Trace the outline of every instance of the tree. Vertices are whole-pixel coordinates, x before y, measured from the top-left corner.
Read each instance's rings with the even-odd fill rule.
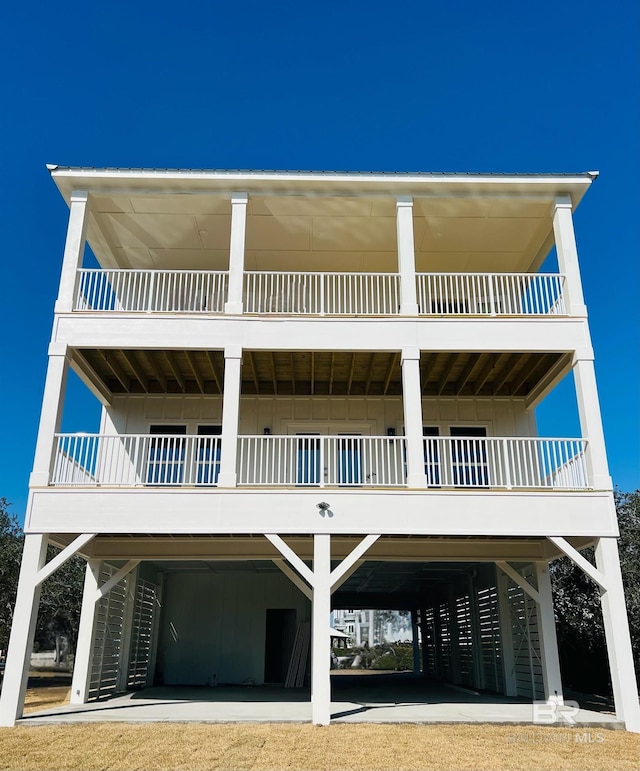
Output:
[[[74,556],[43,583],[35,635],[35,642],[40,648],[49,649],[56,647],[56,638],[61,635],[66,636],[69,641],[71,649],[75,649],[81,606],[85,563],[80,557]],[[24,539],[23,531],[14,515],[9,512],[10,503],[3,496],[0,500],[0,650],[6,650],[13,618]],[[52,559],[59,550],[50,544],[47,551],[47,560]]]
[[[599,592],[598,587],[566,556],[551,563],[551,573],[561,669],[566,683],[579,690],[603,693],[610,692],[611,688]],[[636,671],[640,675],[640,489],[630,493],[616,492],[615,498],[620,534],[618,543]],[[594,549],[588,548],[581,552],[586,559],[595,564]]]
[[[0,497],[0,650],[6,651],[12,622],[23,546],[23,535],[22,530],[16,519],[9,511],[10,504],[5,497]]]

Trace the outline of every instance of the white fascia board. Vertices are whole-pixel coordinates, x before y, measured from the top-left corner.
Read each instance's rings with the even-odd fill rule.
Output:
[[[376,173],[233,171],[126,169],[102,169],[55,167],[50,172],[63,197],[68,201],[73,190],[81,187],[92,192],[117,192],[127,194],[162,193],[184,193],[202,191],[229,191],[241,189],[252,194],[276,193],[284,195],[306,194],[363,195],[377,194],[430,195],[443,196],[510,195],[517,197],[532,193],[552,200],[561,195],[570,195],[575,208],[594,179],[590,174],[522,176],[517,175]]]
[[[160,490],[113,488],[89,489],[31,489],[26,532],[195,533],[225,534],[274,533],[304,534],[319,533],[362,535],[374,533],[398,535],[588,536],[616,537],[618,524],[612,521],[609,493],[604,492],[412,491],[382,491],[324,489],[321,497],[331,496],[331,509],[334,514],[330,521],[320,516],[316,505],[320,491],[292,488],[276,490],[241,489],[229,490],[176,489]]]
[[[395,351],[417,346],[423,351],[550,352],[570,352],[584,348],[584,321],[580,319],[424,319],[358,319],[284,318],[214,317],[208,316],[185,318],[139,314],[83,314],[64,314],[58,317],[56,340],[64,342],[72,348],[134,348],[219,350],[234,344],[248,350],[274,350],[274,340],[278,341],[278,350],[350,351],[359,350]]]

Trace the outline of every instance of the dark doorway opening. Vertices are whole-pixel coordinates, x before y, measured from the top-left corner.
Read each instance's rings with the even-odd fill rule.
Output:
[[[266,609],[265,651],[265,664],[264,683],[269,684],[284,684],[286,678],[296,633],[296,609]]]

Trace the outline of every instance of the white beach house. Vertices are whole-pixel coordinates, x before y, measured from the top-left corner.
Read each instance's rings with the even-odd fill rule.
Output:
[[[329,617],[331,609],[374,608],[409,610],[422,633],[424,678],[536,700],[563,701],[548,564],[566,553],[600,586],[616,711],[629,730],[640,731],[640,714],[617,549],[618,532],[571,214],[597,174],[545,175],[265,172],[67,168],[52,166],[50,172],[70,211],[25,527],[26,543],[0,709],[2,725],[12,725],[22,709],[41,582],[74,552],[88,561],[72,692],[74,704],[149,684],[284,683],[297,654],[299,683],[305,678],[305,639],[309,640],[312,722],[330,721]],[[572,370],[582,430],[577,437],[537,436],[534,407]],[[69,367],[75,371],[103,406],[99,433],[63,434],[60,427]],[[577,552],[589,543],[596,546],[596,568]],[[541,265],[555,248],[558,270],[541,272]],[[64,550],[45,565],[47,542]]]

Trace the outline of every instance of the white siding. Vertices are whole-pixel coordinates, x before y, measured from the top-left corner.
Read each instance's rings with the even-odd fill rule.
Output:
[[[331,431],[340,429],[340,424],[361,425],[372,435],[385,435],[388,427],[394,427],[399,435],[403,426],[402,398],[398,397],[277,397],[247,396],[241,398],[239,434],[262,434],[264,427],[269,427],[273,434],[285,434],[296,431],[323,427]],[[221,424],[222,397],[171,395],[135,395],[126,397],[115,397],[103,420],[102,430],[106,433],[147,433],[150,424],[179,423],[187,425],[187,433],[195,433],[199,424]],[[423,424],[438,427],[441,435],[447,436],[451,425],[486,425],[488,436],[536,436],[535,416],[532,411],[527,411],[523,400],[504,398],[424,398],[423,403]]]
[[[164,589],[160,637],[157,660],[157,668],[166,684],[209,685],[215,676],[216,683],[254,683],[264,683],[265,623],[267,608],[287,608],[296,609],[297,623],[310,619],[310,607],[308,601],[286,577],[273,573],[209,573],[178,572],[167,574]]]

